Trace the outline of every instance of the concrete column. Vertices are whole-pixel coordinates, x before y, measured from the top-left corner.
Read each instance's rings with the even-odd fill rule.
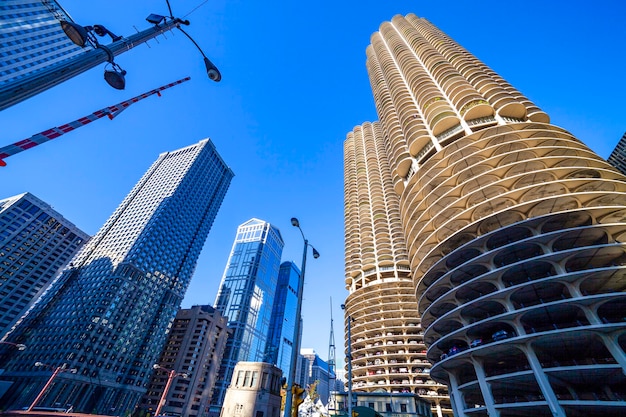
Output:
[[[542,392],[554,417],[567,417],[565,412],[558,402],[558,400],[551,387],[547,377],[532,347],[528,345],[521,345],[520,348],[525,354],[527,358],[537,382]]]
[[[488,413],[489,417],[497,417],[501,414],[495,409],[495,404],[492,393],[488,384],[486,380],[486,375],[482,366],[482,363],[472,357],[472,361],[476,373],[478,382],[483,396]]]

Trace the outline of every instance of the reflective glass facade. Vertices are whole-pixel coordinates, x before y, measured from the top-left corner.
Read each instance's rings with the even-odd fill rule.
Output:
[[[283,371],[283,375],[287,376],[289,373],[291,357],[295,335],[295,327],[296,313],[298,297],[297,297],[300,278],[300,270],[293,262],[289,261],[281,263],[278,277],[278,281],[273,309],[265,361],[274,364]]]
[[[212,406],[221,407],[227,387],[230,383],[235,365],[240,361],[259,362],[264,361],[277,282],[281,256],[284,244],[280,231],[269,223],[256,219],[252,219],[240,226],[225,270],[215,304],[215,308],[228,318],[228,325],[233,331],[232,337],[229,338],[219,374],[218,383],[211,402]]]
[[[43,407],[55,403],[72,404],[76,411],[118,415],[131,411],[145,390],[165,340],[166,333],[178,309],[194,270],[196,261],[233,176],[210,141],[206,139],[194,145],[161,155],[132,190],[97,234],[72,261],[17,328],[8,336],[10,341],[27,344],[28,349],[11,357],[1,378],[15,382],[6,396],[2,397],[2,406],[16,408],[30,404],[50,375],[50,369],[33,366],[37,360],[55,367],[65,363],[77,373],[63,372],[56,377],[54,386],[40,402]]]
[[[626,132],[619,141],[609,157],[608,157],[607,161],[616,168],[623,174],[626,175]]]
[[[25,313],[28,305],[47,288],[58,271],[64,267],[90,237],[44,202],[29,193],[0,200],[0,338],[4,336],[21,316]]]
[[[88,48],[82,48],[74,44],[62,30],[59,20],[72,21],[56,0],[2,0],[0,4],[0,59],[2,63],[0,70],[0,88],[23,77],[45,69],[54,64],[84,52]]]

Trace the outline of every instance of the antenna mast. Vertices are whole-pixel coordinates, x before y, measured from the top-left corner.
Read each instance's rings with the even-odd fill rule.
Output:
[[[329,405],[333,403],[333,407],[335,406],[334,395],[336,391],[336,371],[335,348],[334,329],[332,309],[332,297],[330,297],[330,311],[331,323],[330,327],[329,350],[328,356],[329,378]]]

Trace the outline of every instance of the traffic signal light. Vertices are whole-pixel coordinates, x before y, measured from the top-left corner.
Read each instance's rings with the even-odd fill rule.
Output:
[[[352,417],[358,417],[359,413],[355,411],[352,411]]]
[[[305,389],[294,383],[292,387],[292,417],[298,417],[298,409],[300,405],[304,402]]]

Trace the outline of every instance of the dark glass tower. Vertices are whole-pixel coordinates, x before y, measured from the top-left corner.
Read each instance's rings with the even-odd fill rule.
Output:
[[[251,219],[239,227],[216,299],[215,308],[228,318],[228,326],[232,329],[233,333],[228,342],[220,370],[216,388],[211,403],[211,415],[218,413],[231,380],[235,365],[240,361],[259,362],[266,360],[265,356],[281,257],[284,244],[279,230],[269,223],[258,219]]]
[[[300,278],[300,269],[291,261],[281,263],[278,277],[278,281],[270,325],[270,332],[268,338],[268,344],[266,350],[266,358],[264,361],[274,364],[282,370],[284,376],[288,375],[290,366],[293,344],[295,336],[295,328],[296,312],[298,299],[297,295]]]
[[[26,311],[28,306],[46,289],[60,269],[64,267],[90,237],[44,202],[29,193],[25,193],[0,201],[0,337],[4,336]]]
[[[66,364],[66,370],[76,369],[76,373],[61,372],[38,404],[44,406],[72,404],[75,411],[103,414],[122,415],[130,412],[146,389],[169,327],[180,305],[196,265],[196,261],[233,176],[210,141],[206,139],[194,145],[168,153],[161,154],[97,234],[74,259],[9,337],[8,341],[26,344],[28,349],[11,357],[1,378],[15,382],[0,403],[3,408],[21,408],[31,403],[51,374],[51,369]],[[35,366],[35,362],[41,362],[50,366]]]

